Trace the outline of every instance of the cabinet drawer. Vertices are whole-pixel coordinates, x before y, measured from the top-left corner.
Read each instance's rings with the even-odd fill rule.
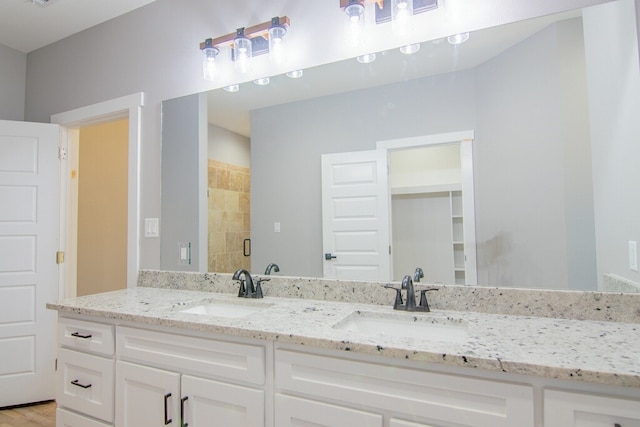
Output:
[[[362,407],[374,408],[378,410],[411,414],[420,420],[449,423],[461,426],[490,427],[532,427],[534,418],[533,399],[533,388],[529,386],[467,377],[458,375],[437,373],[414,369],[309,354],[291,350],[277,349],[275,359],[275,383],[278,391],[298,393]]]
[[[115,350],[114,333],[114,326],[110,325],[67,318],[59,318],[58,323],[58,342],[60,346],[107,355],[113,355]]]
[[[56,400],[59,405],[108,422],[113,422],[114,416],[114,360],[66,349],[60,349],[58,353],[57,392]]]
[[[113,427],[113,424],[108,424],[94,420],[78,414],[62,409],[58,408],[56,411],[56,427]]]
[[[567,426],[584,427],[612,427],[617,424],[623,427],[640,427],[640,401],[638,400],[620,398],[555,390],[544,390],[544,411],[545,427],[563,427]]]
[[[307,425],[321,427],[341,427],[348,426],[371,427],[383,427],[383,416],[381,415],[325,403],[278,394],[275,398],[275,425],[279,427],[293,427]]]
[[[191,373],[224,379],[230,379],[257,385],[263,385],[265,380],[265,350],[263,346],[234,343],[158,332],[125,327],[118,327],[116,343],[118,354],[124,359],[163,368],[174,369],[180,372]]]

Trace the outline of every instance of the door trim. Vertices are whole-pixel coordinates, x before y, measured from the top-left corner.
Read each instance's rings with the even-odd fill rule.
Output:
[[[140,158],[141,136],[141,110],[144,105],[144,92],[139,92],[130,95],[56,114],[51,116],[51,123],[58,124],[63,127],[61,133],[62,147],[67,148],[77,136],[77,130],[81,127],[104,123],[125,118],[129,119],[128,177],[127,256],[127,288],[132,288],[136,286],[139,268],[140,252]],[[68,214],[67,199],[71,180],[67,162],[61,165],[61,228],[60,232],[61,250],[65,250],[68,246]],[[60,297],[75,296],[75,286],[71,290],[67,284],[70,265],[60,269]]]
[[[477,258],[475,220],[475,202],[472,143],[475,137],[474,130],[419,136],[399,139],[376,141],[376,149],[387,150],[387,159],[391,151],[456,143],[461,143],[462,182],[463,198],[463,218],[473,218],[473,221],[466,221],[462,224],[465,243],[465,256],[466,284],[477,285]]]

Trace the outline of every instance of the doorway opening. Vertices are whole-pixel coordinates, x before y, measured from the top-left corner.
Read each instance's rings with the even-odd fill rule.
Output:
[[[141,121],[141,109],[144,104],[143,92],[104,102],[51,116],[51,122],[62,126],[61,148],[67,152],[67,161],[61,165],[61,196],[60,247],[65,253],[65,262],[60,270],[59,282],[60,286],[59,293],[61,297],[70,297],[78,295],[78,272],[88,266],[79,266],[78,262],[84,262],[79,255],[77,227],[80,223],[80,219],[76,214],[78,210],[78,198],[74,194],[79,169],[73,169],[80,155],[81,133],[89,131],[93,126],[119,123],[127,129],[121,131],[127,135],[126,161],[126,273],[122,279],[129,289],[136,286],[139,262],[140,211],[139,192]],[[105,228],[108,233],[110,229],[106,224],[91,224],[92,227]],[[89,222],[94,221],[90,213],[85,219]],[[82,293],[94,291],[82,289]]]

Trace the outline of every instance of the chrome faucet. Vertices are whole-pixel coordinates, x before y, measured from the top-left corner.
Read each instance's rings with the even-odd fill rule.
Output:
[[[406,290],[406,298],[405,311],[415,311],[416,309],[415,295],[415,291],[412,279],[409,275],[405,275],[403,279],[401,285],[401,289]]]
[[[424,273],[422,269],[423,268],[417,267],[414,273],[413,280],[415,282],[420,282],[420,278],[424,278]]]
[[[394,310],[413,311],[418,311],[429,312],[430,310],[426,296],[426,292],[439,289],[435,287],[426,285],[419,285],[420,299],[419,304],[416,306],[416,296],[415,294],[416,288],[410,275],[405,275],[400,286],[394,285],[384,285],[385,288],[395,289],[396,293],[396,297],[393,306]],[[402,290],[406,291],[406,303],[402,297]]]
[[[272,270],[276,272],[279,272],[280,270],[278,265],[274,263],[270,263],[266,268],[264,275],[270,275]]]
[[[240,284],[239,290],[238,297],[253,298],[257,298],[256,289],[250,274],[246,269],[239,269],[234,272],[232,279],[234,280],[238,280]],[[245,278],[241,278],[242,275]]]

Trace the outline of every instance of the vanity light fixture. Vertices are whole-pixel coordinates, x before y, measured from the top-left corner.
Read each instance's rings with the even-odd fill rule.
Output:
[[[365,64],[372,63],[376,58],[376,54],[374,53],[368,53],[370,54],[361,55],[356,58],[359,63]]]
[[[457,45],[461,44],[465,42],[469,39],[469,34],[467,31],[466,33],[462,33],[453,35],[447,37],[448,42],[453,45]]]
[[[394,5],[397,9],[395,13],[400,13],[400,18],[407,15],[409,16],[414,15],[438,8],[438,0],[340,0],[340,6],[350,18],[354,13],[353,9],[346,10],[355,3],[359,4],[365,7],[370,4],[374,4],[375,10],[375,20],[376,24],[391,22],[393,17],[392,10]]]
[[[231,58],[234,62],[236,70],[241,73],[246,73],[250,70],[251,58],[270,52],[270,60],[275,63],[280,64],[286,60],[286,48],[285,37],[290,26],[290,19],[286,16],[273,18],[269,21],[250,27],[236,29],[236,32],[215,38],[209,38],[200,43],[200,49],[204,55],[203,62],[203,77],[209,80],[214,79],[216,64],[219,60],[218,56],[222,48],[229,47],[231,52]]]
[[[290,78],[297,79],[302,77],[303,75],[303,70],[301,69],[297,70],[293,70],[286,73],[286,76]]]

